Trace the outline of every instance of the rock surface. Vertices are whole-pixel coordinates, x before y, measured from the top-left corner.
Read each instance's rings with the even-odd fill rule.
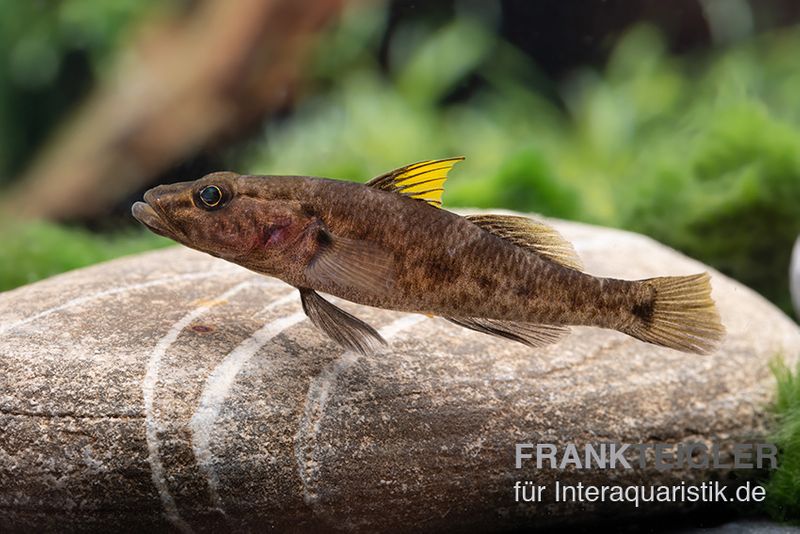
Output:
[[[580,327],[558,344],[537,350],[456,327],[442,320],[342,304],[380,330],[391,346],[367,358],[343,352],[305,321],[296,291],[283,284],[188,249],[171,248],[76,271],[0,295],[0,524],[7,530],[37,529],[130,530],[177,528],[186,531],[286,529],[298,531],[426,531],[500,528],[612,513],[610,503],[514,503],[513,482],[678,483],[708,476],[708,471],[602,470],[514,469],[515,443],[732,441],[756,436],[763,431],[765,409],[775,385],[767,364],[778,351],[793,365],[800,347],[800,329],[756,293],[714,272],[714,294],[729,334],[718,354],[700,357],[651,346],[612,331]],[[630,278],[694,273],[707,268],[639,235],[569,223],[556,223],[594,274]]]

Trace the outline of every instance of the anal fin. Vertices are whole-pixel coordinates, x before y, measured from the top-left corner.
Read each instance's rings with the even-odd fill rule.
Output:
[[[569,332],[568,328],[563,326],[549,325],[481,318],[443,317],[447,320],[457,325],[483,333],[512,340],[533,347],[539,347],[555,343]]]
[[[386,342],[376,330],[364,322],[327,301],[314,291],[307,288],[299,288],[303,310],[315,326],[319,328],[333,340],[346,349],[365,355],[370,353],[381,344],[386,345]]]

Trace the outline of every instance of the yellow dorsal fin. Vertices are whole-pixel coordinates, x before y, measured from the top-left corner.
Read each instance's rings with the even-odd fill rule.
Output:
[[[448,173],[457,162],[464,160],[463,156],[437,160],[428,160],[408,165],[389,172],[372,179],[365,185],[391,192],[396,192],[414,199],[422,200],[433,206],[442,207],[442,194],[444,190],[444,186]]]
[[[506,215],[482,214],[464,216],[466,219],[487,231],[516,245],[536,253],[554,262],[579,271],[583,270],[582,263],[571,243],[564,238],[558,231],[541,221],[527,217]]]

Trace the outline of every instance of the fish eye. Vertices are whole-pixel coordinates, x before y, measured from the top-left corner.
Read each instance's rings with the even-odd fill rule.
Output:
[[[214,208],[219,206],[223,198],[222,190],[217,186],[211,185],[205,187],[200,191],[198,196],[203,205],[208,208]]]

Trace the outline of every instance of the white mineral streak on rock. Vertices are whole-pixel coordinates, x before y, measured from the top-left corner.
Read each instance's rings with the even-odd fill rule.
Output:
[[[15,329],[53,314],[103,298],[158,286],[172,284],[184,281],[208,278],[217,274],[217,271],[205,271],[164,277],[145,282],[115,287],[72,299],[62,304],[48,308],[28,317],[4,325],[0,325],[0,335],[8,331]]]
[[[166,517],[174,526],[183,532],[192,532],[191,528],[181,516],[167,484],[164,474],[164,468],[160,458],[158,433],[160,426],[153,411],[153,402],[161,361],[169,348],[177,339],[180,334],[186,327],[213,307],[216,303],[225,301],[252,284],[252,281],[245,281],[235,285],[207,304],[195,308],[184,316],[171,327],[165,336],[160,339],[153,350],[146,367],[146,373],[142,386],[142,393],[144,401],[146,433],[148,452],[148,462],[151,468],[151,477],[161,499]]]
[[[268,322],[251,336],[242,342],[229,353],[222,362],[215,367],[206,381],[196,410],[190,422],[192,434],[192,447],[199,466],[206,476],[212,501],[221,512],[223,504],[219,494],[219,480],[215,467],[215,459],[211,450],[211,440],[215,422],[241,368],[271,340],[285,330],[305,319],[305,314],[300,311],[279,317]],[[299,295],[295,290],[266,305],[262,312],[276,310],[289,303],[299,303]]]
[[[331,393],[335,389],[338,376],[359,360],[360,356],[350,351],[346,351],[338,358],[327,365],[318,376],[314,378],[309,386],[300,423],[294,439],[295,454],[297,459],[298,471],[303,487],[303,496],[306,503],[313,506],[318,498],[315,489],[315,481],[317,474],[316,446],[321,422],[325,414],[325,408]],[[407,314],[378,330],[382,337],[388,342],[402,332],[425,320],[426,316],[415,314]]]

